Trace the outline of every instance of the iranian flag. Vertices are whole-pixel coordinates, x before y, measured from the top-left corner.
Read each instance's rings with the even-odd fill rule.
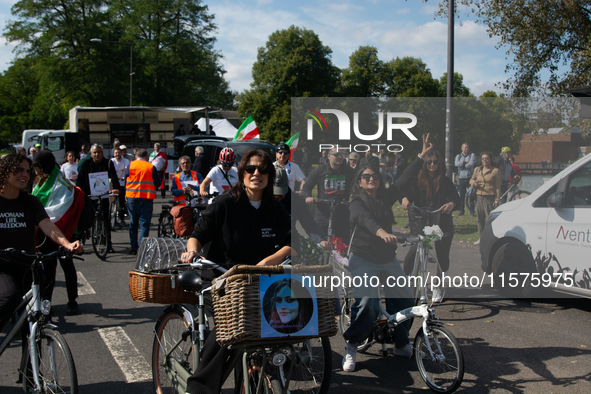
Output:
[[[255,139],[259,139],[259,131],[257,126],[252,117],[253,116],[249,116],[241,125],[237,131],[233,141],[246,140]]]
[[[289,146],[290,146],[290,150],[289,161],[290,159],[291,161],[293,152],[297,149],[297,144],[298,146],[300,132],[299,132],[295,134],[285,143]]]
[[[50,219],[62,232],[67,239],[71,238],[75,231],[83,208],[85,200],[83,191],[68,181],[60,171],[57,164],[50,175],[40,188],[38,183],[32,193],[41,201]]]

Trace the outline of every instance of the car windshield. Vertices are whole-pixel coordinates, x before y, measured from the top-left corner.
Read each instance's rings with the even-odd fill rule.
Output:
[[[237,163],[239,163],[243,155],[247,152],[253,149],[259,149],[264,151],[269,154],[273,161],[275,157],[274,150],[271,145],[267,144],[258,143],[252,142],[243,142],[239,143],[233,143],[229,145],[235,152],[237,156]]]

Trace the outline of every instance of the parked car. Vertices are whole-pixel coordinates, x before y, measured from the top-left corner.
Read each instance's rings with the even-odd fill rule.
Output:
[[[481,237],[480,250],[483,270],[487,273],[494,273],[494,285],[511,296],[534,296],[541,287],[556,290],[562,293],[591,298],[591,214],[591,155],[587,155],[572,164],[543,185],[526,198],[506,203],[492,211]]]
[[[219,154],[222,149],[226,147],[232,148],[235,152],[237,156],[237,162],[238,164],[242,157],[247,151],[254,149],[259,149],[268,153],[274,161],[276,147],[269,142],[262,140],[236,141],[237,142],[230,141],[226,138],[213,136],[185,136],[175,138],[175,147],[180,145],[181,140],[184,142],[180,156],[188,155],[193,161],[194,157],[195,148],[199,146],[203,147],[205,157],[209,158],[211,167],[216,165],[218,160]]]

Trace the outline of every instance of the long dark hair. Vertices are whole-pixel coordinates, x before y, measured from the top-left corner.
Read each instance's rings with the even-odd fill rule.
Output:
[[[268,169],[268,181],[266,186],[263,191],[261,207],[273,207],[276,201],[274,198],[273,189],[275,178],[275,171],[273,165],[273,161],[267,153],[261,150],[254,149],[245,153],[238,166],[238,182],[233,187],[230,192],[232,196],[234,196],[236,201],[239,202],[246,197],[246,192],[244,182],[245,168],[252,157],[257,156],[261,158],[264,166]]]
[[[309,292],[297,281],[293,281],[287,278],[276,282],[269,286],[267,292],[271,294],[270,298],[266,292],[263,302],[263,311],[267,320],[272,327],[278,331],[284,333],[293,333],[301,330],[307,325],[313,313],[313,302]],[[294,296],[298,301],[298,315],[294,321],[288,323],[289,327],[281,327],[282,323],[276,311],[276,307],[277,295],[283,287],[288,287]],[[274,328],[278,326],[280,328]]]
[[[427,159],[428,160],[431,156],[435,156],[439,163],[433,179],[429,179],[429,165],[427,160],[424,162],[421,170],[418,176],[418,185],[420,190],[426,191],[426,198],[428,201],[433,199],[438,194],[441,184],[441,180],[445,174],[444,167],[440,153],[434,150],[428,154]]]
[[[370,196],[359,184],[363,173],[366,169],[370,169],[374,171],[374,173],[380,175],[379,169],[375,166],[366,163],[360,166],[357,170],[355,174],[352,190],[353,198],[359,197],[374,216],[379,217],[383,212],[385,205],[383,201],[383,197],[386,192],[386,190],[381,179],[378,187],[377,194],[375,199]]]
[[[10,174],[16,175],[18,166],[24,161],[28,161],[30,168],[32,168],[32,164],[31,160],[27,157],[23,155],[16,153],[12,153],[0,158],[0,191],[4,191],[3,190],[6,184],[8,178]],[[30,176],[29,185],[30,186],[33,176]]]

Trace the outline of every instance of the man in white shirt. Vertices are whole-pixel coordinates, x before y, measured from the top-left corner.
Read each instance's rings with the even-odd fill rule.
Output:
[[[287,174],[289,186],[292,191],[295,192],[295,182],[301,182],[299,190],[301,191],[305,183],[306,178],[303,172],[297,163],[293,163],[289,160],[290,148],[286,143],[280,143],[277,147],[276,158],[278,160],[273,163],[275,167],[284,168]]]
[[[125,224],[124,220],[125,206],[125,190],[126,178],[129,176],[130,164],[129,160],[122,155],[122,150],[118,147],[113,150],[114,157],[111,160],[113,163],[120,184],[119,191],[119,206],[120,208],[119,213],[120,223],[123,227]]]
[[[218,192],[219,194],[223,194],[230,190],[238,181],[238,176],[237,169],[233,166],[236,160],[236,156],[234,152],[231,148],[223,148],[219,155],[220,164],[212,168],[209,172],[206,177],[200,185],[200,193],[203,198],[208,196],[207,188],[211,184],[210,193]],[[213,199],[209,199],[209,203],[211,203]]]

